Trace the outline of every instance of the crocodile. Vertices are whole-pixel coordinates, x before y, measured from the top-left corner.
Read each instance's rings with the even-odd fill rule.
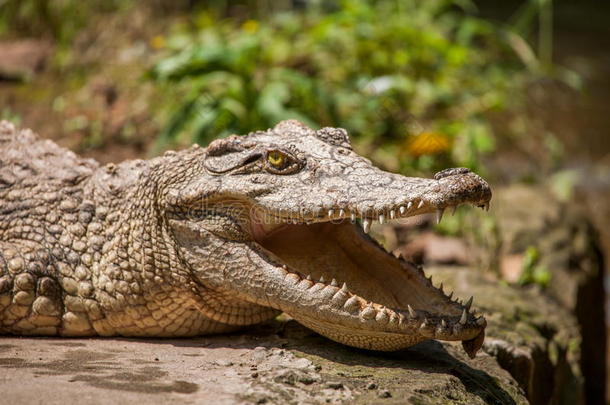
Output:
[[[441,216],[445,209],[467,204],[488,209],[492,189],[481,177],[465,168],[444,169],[431,179],[408,177],[381,170],[354,151],[345,129],[327,127],[317,130],[290,119],[268,130],[214,140],[206,148],[196,145],[180,151],[170,151],[152,159],[100,165],[6,121],[0,122],[0,334],[64,336],[186,337],[227,332],[269,320],[282,312],[322,335],[349,346],[380,351],[395,351],[428,339],[459,341],[472,358],[483,343],[487,321],[471,309],[472,301],[454,298],[426,277],[421,267],[390,253],[368,235],[371,224],[425,214]]]

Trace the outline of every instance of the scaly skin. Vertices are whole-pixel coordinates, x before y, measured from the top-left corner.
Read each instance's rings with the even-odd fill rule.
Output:
[[[11,123],[0,122],[0,332],[7,334],[79,336],[189,336],[224,332],[267,320],[284,311],[303,324],[332,339],[353,346],[377,350],[396,350],[431,338],[462,341],[465,349],[472,357],[482,344],[486,321],[470,313],[470,301],[463,305],[432,285],[417,266],[389,254],[365,233],[373,220],[387,220],[433,212],[466,203],[486,207],[492,195],[488,185],[479,176],[464,169],[450,169],[437,174],[434,179],[409,178],[379,170],[352,150],[345,130],[334,128],[310,129],[295,121],[284,121],[271,130],[217,140],[204,149],[196,146],[146,161],[139,160],[101,167],[93,160],[82,159],[27,130],[17,131]],[[359,219],[364,229],[352,222]]]

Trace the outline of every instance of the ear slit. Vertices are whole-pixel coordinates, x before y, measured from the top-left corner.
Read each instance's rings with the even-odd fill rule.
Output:
[[[236,170],[247,166],[261,159],[263,153],[253,151],[244,150],[237,152],[225,152],[228,154],[221,156],[213,156],[207,155],[204,165],[209,172],[217,174],[221,174]]]
[[[261,159],[262,155],[261,153],[254,153],[246,158],[242,163],[243,166],[253,163]]]

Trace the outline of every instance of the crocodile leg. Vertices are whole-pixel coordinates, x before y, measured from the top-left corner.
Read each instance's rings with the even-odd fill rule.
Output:
[[[62,322],[63,305],[62,300],[62,291],[55,275],[49,272],[49,255],[43,250],[34,245],[28,244],[0,242],[0,331],[30,335],[56,335]]]

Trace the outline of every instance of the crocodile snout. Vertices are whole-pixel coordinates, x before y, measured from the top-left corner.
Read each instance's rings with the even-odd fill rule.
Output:
[[[487,209],[492,196],[491,188],[485,180],[475,173],[466,168],[449,168],[441,171],[435,174],[434,179],[439,183],[438,195],[439,205],[444,206],[455,206],[466,203]]]

